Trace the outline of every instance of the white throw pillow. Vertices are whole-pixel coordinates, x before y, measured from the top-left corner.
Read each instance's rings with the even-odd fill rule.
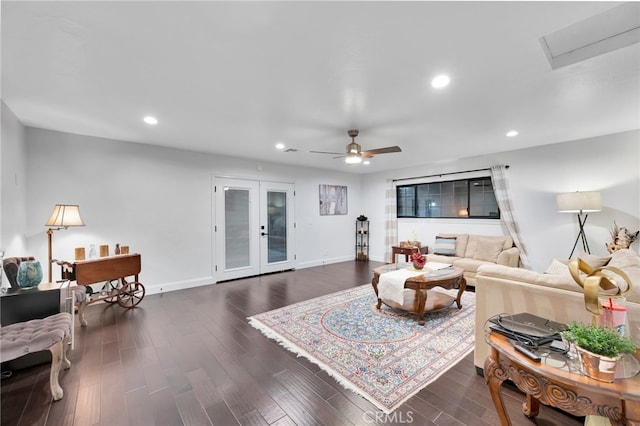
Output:
[[[570,275],[569,269],[567,264],[565,264],[560,261],[556,259],[552,259],[551,263],[545,272],[546,274],[559,275]]]

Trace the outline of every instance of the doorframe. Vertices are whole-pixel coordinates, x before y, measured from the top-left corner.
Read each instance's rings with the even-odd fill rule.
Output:
[[[256,276],[296,269],[297,265],[296,242],[296,235],[297,225],[295,213],[295,183],[273,179],[261,179],[253,177],[246,177],[223,175],[212,175],[211,183],[212,199],[212,207],[211,211],[212,217],[211,237],[212,257],[212,276],[215,283],[254,276]],[[258,244],[258,274],[220,280],[220,270],[219,266],[224,264],[225,259],[220,258],[221,254],[218,249],[218,226],[224,226],[222,219],[218,218],[217,193],[217,188],[221,179],[244,181],[250,181],[258,183],[258,190],[256,195],[258,198],[258,204],[262,204],[261,183],[270,183],[291,185],[292,191],[292,196],[290,201],[291,207],[291,219],[292,224],[287,228],[291,230],[288,242],[292,248],[291,260],[288,262],[291,267],[267,272],[262,272],[261,267],[262,258],[260,237],[258,232],[258,239],[255,244]],[[259,221],[263,219],[258,211]]]

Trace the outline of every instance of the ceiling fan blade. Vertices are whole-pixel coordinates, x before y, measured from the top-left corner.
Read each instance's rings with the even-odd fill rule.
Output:
[[[393,147],[388,147],[375,149],[364,151],[361,152],[361,155],[365,157],[370,157],[374,155],[384,154],[389,153],[402,152],[401,148],[397,146],[391,146]]]
[[[331,152],[319,151],[307,151],[310,153],[327,154],[337,155],[344,156],[344,153]]]

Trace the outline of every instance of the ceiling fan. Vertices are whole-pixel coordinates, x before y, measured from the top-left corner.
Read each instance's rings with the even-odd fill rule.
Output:
[[[365,158],[371,158],[375,155],[398,152],[402,151],[400,147],[394,146],[369,150],[363,151],[358,143],[355,142],[355,138],[358,136],[359,132],[356,128],[348,130],[348,135],[352,138],[352,142],[347,145],[345,153],[340,153],[320,151],[308,151],[314,153],[338,155],[333,158],[340,158],[345,157],[345,162],[351,164],[356,164],[361,162]]]

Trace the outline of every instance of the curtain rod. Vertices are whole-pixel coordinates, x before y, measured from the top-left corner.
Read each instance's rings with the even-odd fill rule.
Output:
[[[441,177],[447,175],[451,175],[467,173],[482,171],[489,171],[492,169],[490,168],[481,168],[483,169],[478,169],[462,171],[454,172],[443,173],[430,175],[421,176],[405,178],[395,179],[393,179],[393,182],[397,182],[407,180],[421,179],[425,178],[436,177]],[[507,165],[506,164],[505,168],[509,168],[511,166]]]

